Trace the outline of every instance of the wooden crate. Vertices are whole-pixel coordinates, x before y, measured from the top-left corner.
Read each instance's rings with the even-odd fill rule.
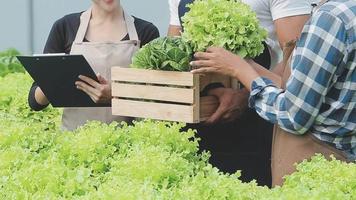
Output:
[[[237,83],[228,77],[219,75],[207,75],[203,76],[186,72],[177,72],[139,69],[119,67],[113,67],[111,72],[112,84],[112,111],[113,115],[125,116],[143,118],[148,118],[162,120],[183,122],[190,123],[198,123],[207,119],[215,112],[218,106],[218,102],[216,98],[212,96],[200,97],[200,91],[207,85],[213,82],[218,82],[222,83],[227,87],[236,87]]]

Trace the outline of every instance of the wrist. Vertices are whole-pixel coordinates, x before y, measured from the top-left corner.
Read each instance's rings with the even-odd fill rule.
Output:
[[[243,93],[241,94],[247,97],[249,97],[250,93],[246,88],[242,88],[241,90],[240,88],[240,92]]]
[[[244,88],[237,91],[238,98],[240,99],[239,103],[240,102],[239,106],[240,110],[246,110],[244,109],[248,108],[248,101],[250,94],[248,90]]]
[[[233,78],[237,80],[240,80],[239,75],[240,73],[238,67],[236,67],[233,72],[232,75]]]
[[[232,75],[235,79],[239,80],[240,74],[241,69],[246,62],[245,60],[238,56],[237,55],[234,63],[233,72],[232,70]]]

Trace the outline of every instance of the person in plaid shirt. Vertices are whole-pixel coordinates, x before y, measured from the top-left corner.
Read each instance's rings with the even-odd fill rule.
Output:
[[[214,72],[233,76],[239,80],[251,91],[249,103],[257,112],[263,118],[279,126],[275,130],[272,154],[272,172],[274,185],[282,184],[282,177],[294,171],[293,163],[301,161],[312,156],[316,153],[321,153],[327,156],[333,154],[337,159],[356,162],[356,0],[331,0],[323,1],[304,27],[303,31],[297,43],[290,63],[291,73],[283,89],[284,84],[280,76],[264,70],[259,66],[249,60],[245,60],[221,48],[212,47],[205,52],[199,52],[194,55],[198,59],[190,64],[199,68],[193,73],[209,73]]]

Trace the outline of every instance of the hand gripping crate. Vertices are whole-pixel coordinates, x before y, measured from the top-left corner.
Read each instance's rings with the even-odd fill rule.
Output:
[[[228,77],[214,74],[206,75],[199,75],[188,72],[182,72],[164,71],[140,69],[120,67],[113,67],[111,72],[112,84],[112,113],[113,115],[155,119],[159,120],[174,121],[190,123],[198,123],[207,119],[215,112],[218,106],[218,101],[215,97],[211,96],[200,97],[200,92],[209,84],[215,82],[220,82],[226,87],[237,88],[237,82]]]

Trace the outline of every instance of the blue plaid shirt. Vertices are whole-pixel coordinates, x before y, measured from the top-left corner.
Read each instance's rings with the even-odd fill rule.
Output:
[[[294,52],[291,63],[292,72],[284,90],[277,87],[269,80],[264,78],[257,78],[252,84],[252,89],[250,99],[250,106],[255,108],[259,115],[265,119],[273,123],[277,123],[282,129],[295,134],[303,134],[309,131],[317,138],[329,144],[346,153],[351,160],[356,160],[356,38],[356,0],[332,0],[322,6],[314,13],[309,21],[304,27],[301,37]]]

